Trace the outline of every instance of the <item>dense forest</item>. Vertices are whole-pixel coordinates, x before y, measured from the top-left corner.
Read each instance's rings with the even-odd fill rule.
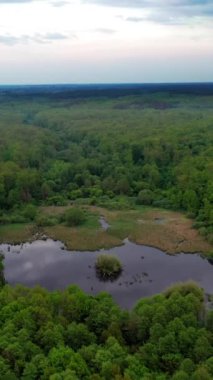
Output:
[[[192,283],[177,285],[160,295],[140,300],[131,312],[121,310],[107,293],[101,293],[95,297],[87,295],[75,286],[71,286],[63,292],[57,291],[50,293],[39,287],[30,290],[20,286],[14,287],[4,286],[0,292],[0,368],[1,380],[81,380],[190,380],[211,380],[213,376],[213,311],[206,312],[204,305],[204,296],[201,290]]]
[[[186,211],[190,217],[196,218],[195,226],[212,242],[213,205],[213,85],[173,85],[128,86],[74,86],[2,87],[0,91],[0,219],[0,223],[22,222],[34,218],[33,206],[44,204],[49,205],[63,205],[71,201],[102,205],[107,205],[114,202],[121,207],[129,202],[160,207],[170,209]]]
[[[213,85],[204,85],[72,86],[0,87],[0,224],[23,223],[35,221],[37,226],[49,225],[40,212],[38,206],[95,205],[118,210],[147,206],[183,211],[190,217],[195,219],[194,226],[212,243],[213,210]],[[4,282],[3,258],[0,254],[0,380],[171,380],[213,380],[213,323],[212,296],[208,296],[194,283],[178,284],[160,294],[140,300],[130,312],[117,306],[109,294],[87,295],[73,284],[65,290],[48,291],[38,286],[32,289],[19,285],[12,287]],[[86,217],[91,225],[98,224],[98,217],[74,207],[63,211],[62,216],[52,215],[51,224],[62,222],[71,227],[82,223]]]

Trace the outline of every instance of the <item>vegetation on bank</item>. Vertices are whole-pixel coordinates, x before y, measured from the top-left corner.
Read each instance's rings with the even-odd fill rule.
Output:
[[[122,265],[120,261],[116,256],[107,254],[103,254],[97,257],[95,265],[97,274],[100,279],[107,280],[112,280],[118,277],[120,274],[122,270]]]
[[[0,118],[1,147],[0,154],[0,224],[21,223],[29,223],[33,218],[38,218],[38,223],[45,224],[40,218],[36,209],[40,205],[48,205],[64,206],[72,202],[86,202],[91,204],[121,208],[126,207],[124,199],[131,199],[129,206],[139,204],[183,211],[196,220],[195,226],[205,238],[212,242],[213,203],[212,152],[213,95],[205,93],[205,89],[199,94],[170,91],[164,88],[161,92],[149,93],[141,90],[135,95],[128,94],[128,88],[123,94],[120,88],[118,96],[102,91],[102,97],[97,98],[96,93],[80,96],[79,92],[72,91],[53,95],[47,91],[28,98],[23,93],[13,96],[13,90],[1,93]],[[55,224],[55,220],[49,220],[49,224]],[[27,88],[25,94],[29,96]]]
[[[65,220],[65,216],[72,208],[68,205],[66,206],[52,206],[40,207],[38,210],[38,215],[34,221],[27,224],[13,224],[0,226],[0,242],[19,243],[29,241],[46,236],[63,242],[69,250],[92,251],[104,248],[108,249],[123,244],[123,240],[127,238],[136,243],[146,245],[153,246],[171,254],[182,252],[200,252],[210,257],[213,248],[197,230],[193,228],[193,221],[181,213],[151,207],[137,206],[131,208],[127,207],[121,210],[101,208],[94,206],[78,206],[84,218],[84,222],[77,226],[67,226]],[[99,219],[102,214],[110,226],[107,230],[102,230]]]
[[[4,225],[0,225],[0,243],[19,244],[26,242],[29,242],[35,239],[35,229],[33,225],[31,224],[8,224]]]
[[[11,287],[7,285],[0,290],[0,368],[1,380],[37,380],[59,380],[63,379],[78,380],[181,380],[187,379],[196,380],[211,380],[213,376],[213,311],[204,310],[204,293],[194,284],[177,285],[162,294],[140,300],[133,310],[129,312],[120,309],[108,294],[102,293],[96,296],[87,295],[75,286],[70,286],[64,291],[55,291],[51,293],[39,287],[29,289],[21,286]]]
[[[86,216],[84,212],[81,208],[78,208],[74,207],[76,208],[71,208],[66,211],[62,219],[68,227],[73,227],[81,225],[86,221]]]

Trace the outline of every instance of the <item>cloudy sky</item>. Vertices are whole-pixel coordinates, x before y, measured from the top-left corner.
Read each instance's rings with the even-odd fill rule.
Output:
[[[0,0],[0,84],[68,83],[151,82],[176,82],[213,81],[213,0]]]

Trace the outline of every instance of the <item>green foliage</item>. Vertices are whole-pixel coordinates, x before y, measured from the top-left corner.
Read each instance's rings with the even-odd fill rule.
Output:
[[[99,277],[103,279],[112,279],[118,277],[122,270],[122,267],[121,263],[117,257],[113,255],[104,254],[97,256],[95,267],[96,265],[96,270],[97,272]]]
[[[127,92],[98,98],[89,93],[82,100],[76,92],[65,96],[37,94],[31,102],[26,96],[0,93],[0,127],[1,139],[0,162],[0,224],[34,222],[41,227],[60,223],[58,217],[38,215],[35,206],[42,204],[61,206],[67,205],[70,199],[79,204],[89,203],[114,209],[134,208],[135,203],[186,211],[188,215],[196,218],[195,226],[209,241],[213,242],[213,201],[212,132],[213,116],[212,95],[200,94],[169,93],[165,91],[148,93],[142,91],[134,96]],[[135,308],[129,312],[120,310],[108,294],[104,293],[94,297],[85,294],[73,285],[63,292],[49,293],[41,288],[29,289],[18,286],[13,288],[6,285],[0,289],[0,379],[53,380],[63,379],[70,380],[186,380],[207,380],[213,378],[213,311],[205,311],[203,292],[193,283],[185,285],[176,285],[161,295],[139,301]],[[80,208],[72,207],[64,215],[61,220],[69,226],[97,223]],[[106,264],[104,276],[121,270],[120,263]],[[1,276],[3,269],[1,260],[0,271]],[[4,279],[0,279],[0,284],[4,286]]]
[[[67,201],[64,196],[59,195],[56,195],[52,196],[48,198],[47,197],[46,204],[49,205],[61,206],[65,206],[67,205]]]
[[[82,225],[86,220],[86,215],[84,211],[81,208],[73,207],[66,211],[62,217],[62,221],[64,221],[66,225],[71,227],[76,226]]]
[[[120,310],[109,295],[105,293],[94,296],[86,295],[77,286],[70,286],[66,291],[58,291],[50,293],[40,287],[29,289],[22,286],[11,287],[7,285],[0,289],[0,302],[1,306],[0,317],[0,369],[1,379],[32,379],[55,380],[59,379],[76,380],[109,380],[113,379],[124,380],[184,380],[188,379],[199,380],[212,380],[213,372],[212,331],[205,328],[205,317],[202,312],[204,296],[201,290],[195,286],[181,284],[165,293],[149,298],[140,300],[133,310],[129,312]],[[188,322],[187,318],[190,310],[196,321],[194,328]]]
[[[27,219],[25,220],[33,221],[35,218],[37,214],[37,209],[34,205],[30,204],[28,204],[28,206],[27,204],[22,212],[22,215]]]
[[[59,220],[58,218],[54,216],[38,215],[35,220],[36,225],[39,227],[53,226],[57,224],[58,222],[59,224]]]
[[[148,189],[143,189],[145,190],[141,190],[138,195],[137,199],[137,203],[143,205],[151,205],[154,199],[154,196],[152,191]]]
[[[152,93],[141,90],[135,95],[122,90],[116,95],[97,98],[95,94],[84,94],[84,101],[79,100],[79,92],[66,93],[64,97],[55,93],[53,98],[48,93],[36,95],[32,102],[24,95],[1,93],[0,118],[0,128],[2,147],[0,154],[0,207],[5,210],[0,219],[1,223],[9,223],[8,210],[13,210],[14,218],[20,222],[29,219],[34,220],[35,214],[32,208],[22,213],[20,208],[24,204],[66,205],[69,200],[80,201],[84,200],[88,203],[123,209],[128,206],[127,196],[141,204],[186,211],[190,215],[197,218],[197,226],[202,234],[211,242],[213,234],[213,225],[212,128],[213,116],[212,95],[206,96],[205,92],[196,95],[175,92],[169,93],[165,90]],[[20,221],[14,210],[19,207]],[[67,95],[71,106],[67,107]]]

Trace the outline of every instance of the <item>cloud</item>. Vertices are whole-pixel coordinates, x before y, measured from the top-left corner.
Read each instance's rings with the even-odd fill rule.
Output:
[[[135,22],[140,22],[145,20],[145,17],[139,17],[135,16],[133,17],[129,17],[125,18],[126,21]]]
[[[82,0],[82,3],[91,3],[98,5],[115,7],[136,9],[138,14],[129,16],[124,20],[134,22],[142,22],[148,20],[148,21],[159,22],[167,24],[181,24],[192,18],[213,18],[213,0]],[[145,12],[146,16],[140,13]]]
[[[14,46],[12,45],[27,43],[28,39],[26,35],[25,37],[24,35],[19,37],[8,35],[0,35],[0,44],[8,45],[9,46]]]
[[[208,5],[212,5],[212,0],[82,0],[83,3],[95,3],[101,5],[111,6],[122,7],[135,8],[148,7],[166,7],[170,6],[174,7],[185,6],[189,6],[191,7],[199,5],[202,6]]]
[[[3,4],[7,4],[5,5],[11,4],[9,5],[16,4],[24,4],[28,3],[37,2],[44,3],[44,2],[49,4],[53,6],[54,7],[61,7],[65,6],[69,4],[72,4],[72,0],[0,0],[0,5]]]
[[[35,2],[44,2],[49,3],[54,6],[57,7],[61,7],[65,5],[70,4],[70,1],[68,0],[52,0],[54,1],[48,0],[0,0],[0,5],[3,4],[19,4]]]
[[[19,44],[27,44],[31,42],[37,43],[40,44],[50,43],[56,41],[64,40],[70,38],[77,38],[74,34],[69,36],[59,33],[45,33],[47,34],[43,34],[27,35],[15,36],[7,34],[3,35],[0,35],[0,44],[3,44],[9,46],[13,46]]]
[[[26,3],[34,1],[35,0],[0,0],[0,4],[6,4],[10,3],[8,4]]]
[[[94,32],[106,34],[112,34],[116,33],[116,30],[108,28],[98,28],[94,29]]]
[[[5,5],[11,4],[9,5],[18,4],[23,4],[35,2],[46,3],[51,5],[54,7],[63,7],[69,4],[72,4],[74,0],[0,0],[0,5],[7,4]]]
[[[50,4],[55,7],[62,7],[71,3],[67,2],[69,1],[57,0],[50,3]]]
[[[68,36],[60,33],[54,32],[52,33],[47,33],[43,35],[38,35],[41,39],[49,41],[59,40],[63,40],[68,38]],[[74,35],[73,36],[74,38]]]

